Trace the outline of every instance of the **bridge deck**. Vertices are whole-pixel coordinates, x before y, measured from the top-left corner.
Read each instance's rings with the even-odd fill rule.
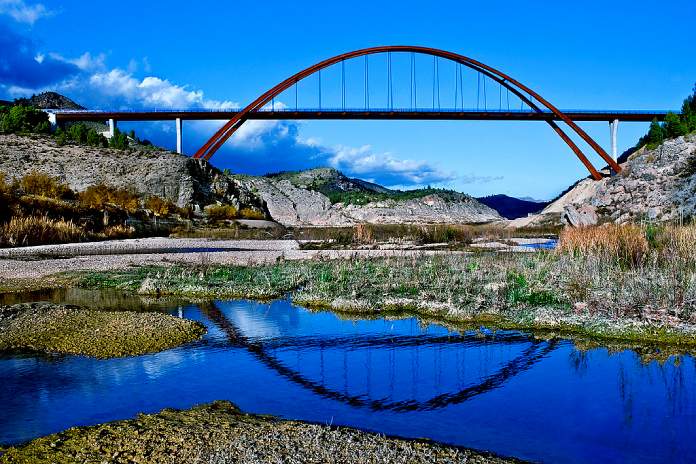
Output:
[[[412,110],[408,109],[324,109],[320,110],[312,109],[261,110],[248,113],[248,119],[267,120],[339,120],[344,119],[367,120],[490,120],[531,121],[560,120],[551,112],[536,112],[524,110],[481,110],[471,109],[461,110],[443,109],[439,110],[425,109]],[[150,121],[173,120],[179,118],[183,120],[229,120],[237,114],[238,110],[153,110],[131,111],[87,110],[47,110],[55,113],[57,122],[76,121],[88,121],[114,119],[120,121]],[[574,121],[601,121],[610,122],[614,120],[641,122],[649,122],[655,119],[662,121],[669,111],[655,110],[640,111],[622,110],[610,111],[564,110],[565,114]]]

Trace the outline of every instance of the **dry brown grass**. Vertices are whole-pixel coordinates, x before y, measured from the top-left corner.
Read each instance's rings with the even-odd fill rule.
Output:
[[[204,210],[207,217],[212,221],[218,221],[235,219],[238,215],[238,210],[234,206],[230,205],[208,205]]]
[[[243,208],[239,212],[239,217],[246,219],[260,220],[265,219],[265,214],[262,212],[252,208],[247,207]]]
[[[144,204],[144,207],[152,212],[155,216],[162,217],[166,217],[173,213],[177,211],[177,208],[172,201],[164,199],[157,196],[151,196],[147,198]]]
[[[80,241],[86,237],[84,230],[71,221],[58,220],[52,219],[44,215],[44,216],[11,217],[10,222],[0,225],[0,246],[25,246],[54,243],[62,243]]]
[[[107,204],[112,204],[121,208],[131,213],[135,212],[140,206],[140,201],[137,193],[128,189],[114,187],[103,184],[97,184],[89,187],[78,195],[79,203],[83,206],[88,208],[103,209]]]
[[[606,224],[608,225],[577,228],[566,228],[560,232],[558,249],[559,253],[567,253],[577,256],[595,256],[616,261],[624,265],[635,266],[642,264],[648,255],[649,245],[645,231],[641,226],[633,224]]]
[[[74,194],[67,184],[62,183],[59,179],[37,171],[33,171],[25,175],[19,180],[19,186],[25,194],[35,195],[57,199],[69,198]]]

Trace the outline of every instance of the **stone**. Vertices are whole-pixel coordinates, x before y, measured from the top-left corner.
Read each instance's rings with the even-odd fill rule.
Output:
[[[571,205],[565,206],[562,219],[565,223],[573,227],[582,227],[596,225],[598,221],[598,217],[594,206],[586,204],[578,207]]]

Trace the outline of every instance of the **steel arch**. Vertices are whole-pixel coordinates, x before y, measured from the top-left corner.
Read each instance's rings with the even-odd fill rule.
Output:
[[[238,113],[224,125],[194,154],[194,158],[209,160],[224,143],[246,120],[249,113],[260,109],[281,93],[299,81],[325,68],[346,60],[368,55],[391,52],[410,52],[444,58],[464,65],[491,78],[510,91],[537,112],[542,112],[541,108],[533,102],[532,98],[563,121],[580,137],[617,173],[621,171],[620,165],[607,154],[605,150],[571,119],[557,108],[530,88],[502,72],[481,62],[459,54],[429,47],[396,45],[394,46],[382,46],[366,48],[338,55],[327,59],[305,69],[286,79],[264,93]],[[594,179],[599,180],[603,176],[592,164],[582,151],[563,130],[552,120],[546,121],[571,149],[588,170]]]

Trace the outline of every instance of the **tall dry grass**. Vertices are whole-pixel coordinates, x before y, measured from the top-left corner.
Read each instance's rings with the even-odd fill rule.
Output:
[[[23,246],[80,241],[86,237],[84,230],[71,221],[57,220],[45,216],[38,216],[12,217],[7,223],[0,225],[0,246]]]
[[[577,257],[588,256],[594,256],[615,261],[627,266],[638,266],[644,262],[649,252],[649,245],[644,228],[638,225],[630,224],[606,224],[608,225],[576,228],[566,228],[561,231],[557,250],[561,253],[567,253]]]

